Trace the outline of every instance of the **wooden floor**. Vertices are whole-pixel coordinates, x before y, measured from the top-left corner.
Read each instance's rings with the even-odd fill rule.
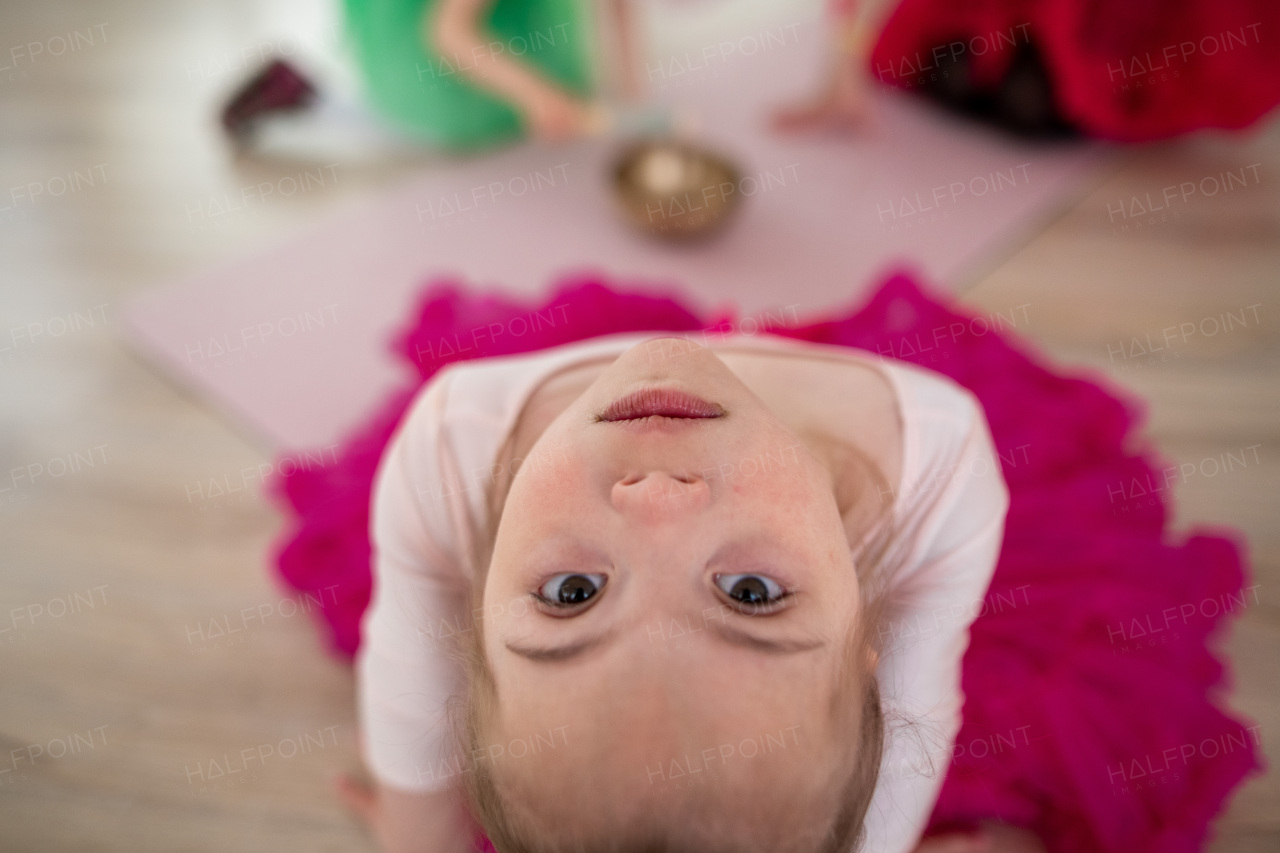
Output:
[[[193,486],[265,461],[269,456],[126,349],[118,320],[127,297],[273,242],[393,182],[404,164],[348,170],[337,184],[212,223],[190,214],[192,206],[287,167],[232,162],[210,120],[213,103],[249,67],[242,51],[278,35],[293,20],[328,38],[304,3],[194,0],[6,3],[0,10],[0,468],[0,701],[0,847],[7,851],[195,851],[370,850],[369,841],[331,796],[328,774],[355,765],[351,672],[320,654],[309,619],[270,585],[263,558],[281,522],[273,509],[249,490],[219,501],[191,501]],[[1059,362],[1093,369],[1149,402],[1148,436],[1186,476],[1175,481],[1177,526],[1228,525],[1244,533],[1252,555],[1255,590],[1222,648],[1235,673],[1231,705],[1254,720],[1273,763],[1280,737],[1280,466],[1275,459],[1280,418],[1280,125],[1243,140],[1183,142],[1132,151],[1070,211],[972,284],[966,296],[979,310],[1023,317],[1019,331]],[[1280,785],[1273,773],[1245,784],[1216,826],[1215,852],[1280,850]],[[1152,218],[1132,215],[1131,199],[1190,182],[1205,187]],[[1244,180],[1210,197],[1206,179],[1231,172]],[[1149,338],[1165,349],[1143,355]]]

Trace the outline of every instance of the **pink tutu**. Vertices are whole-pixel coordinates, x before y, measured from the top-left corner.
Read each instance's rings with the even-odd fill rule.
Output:
[[[1141,408],[1093,380],[1051,372],[1007,330],[1018,317],[964,315],[924,292],[906,275],[894,275],[864,305],[832,320],[792,328],[755,323],[762,331],[810,341],[854,347],[928,367],[973,390],[985,408],[1012,498],[1003,550],[963,664],[966,699],[961,729],[930,828],[936,830],[996,818],[1038,831],[1052,853],[1190,851],[1202,847],[1209,822],[1244,776],[1259,766],[1257,728],[1226,715],[1212,701],[1226,674],[1205,644],[1225,617],[1254,601],[1234,534],[1225,530],[1178,536],[1166,530],[1166,470],[1153,451],[1127,450]],[[370,595],[369,497],[374,472],[383,448],[417,388],[445,363],[534,350],[610,333],[743,328],[729,317],[706,318],[671,299],[612,289],[592,277],[567,280],[547,301],[533,304],[498,295],[473,295],[449,281],[428,287],[418,316],[393,347],[418,368],[420,380],[396,392],[343,446],[334,465],[278,478],[269,485],[295,516],[275,556],[280,575],[292,590],[318,597],[328,646],[348,660],[359,646],[359,621]],[[529,323],[530,334],[451,346],[460,331],[562,309],[574,324]]]

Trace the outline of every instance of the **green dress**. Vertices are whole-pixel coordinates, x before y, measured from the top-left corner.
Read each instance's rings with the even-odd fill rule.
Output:
[[[443,56],[425,44],[423,22],[435,0],[343,0],[348,38],[363,77],[366,95],[376,109],[401,129],[428,144],[441,148],[462,150],[483,148],[520,138],[525,132],[518,114],[506,101],[468,82],[464,73],[476,62],[473,56]],[[593,32],[583,0],[497,0],[487,14],[482,32],[487,38],[489,53],[504,53],[533,66],[544,75],[576,95],[587,96],[593,87],[591,37]]]

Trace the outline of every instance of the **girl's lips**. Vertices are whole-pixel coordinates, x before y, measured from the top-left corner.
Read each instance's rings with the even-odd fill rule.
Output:
[[[672,389],[648,388],[627,395],[612,402],[599,417],[604,421],[625,421],[653,417],[688,419],[700,419],[719,418],[725,414],[723,407],[686,393]]]

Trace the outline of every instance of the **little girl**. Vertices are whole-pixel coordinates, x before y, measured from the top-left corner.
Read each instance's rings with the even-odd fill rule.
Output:
[[[498,851],[647,850],[910,851],[919,843],[942,781],[960,721],[960,663],[998,554],[1009,499],[982,410],[971,393],[938,374],[850,349],[764,336],[627,332],[521,355],[453,364],[437,373],[413,400],[378,466],[372,509],[374,589],[357,661],[361,748],[377,790],[346,789],[388,851],[464,851],[471,844],[470,812]]]

